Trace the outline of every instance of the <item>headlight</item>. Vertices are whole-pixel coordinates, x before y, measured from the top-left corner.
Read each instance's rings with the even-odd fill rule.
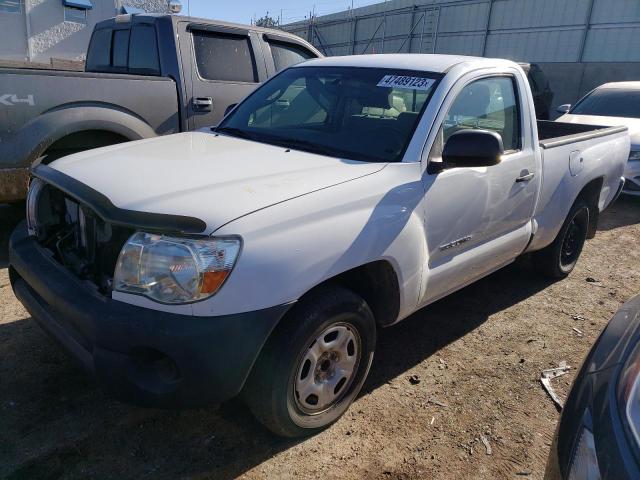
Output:
[[[621,409],[621,415],[626,421],[627,431],[631,434],[636,445],[640,445],[640,343],[634,350],[626,361],[622,370],[618,385],[618,396]]]
[[[137,232],[126,242],[119,255],[114,276],[114,287],[117,291],[142,295],[159,302],[173,304],[186,303],[204,299],[218,291],[232,270],[239,254],[241,243],[238,238],[221,238],[199,239],[180,238],[161,235]]]
[[[38,205],[41,191],[46,184],[41,180],[35,177],[30,184],[26,202],[26,217],[28,232],[29,235],[34,236],[38,236]]]
[[[640,150],[636,151],[632,151],[630,152],[629,161],[640,161]]]

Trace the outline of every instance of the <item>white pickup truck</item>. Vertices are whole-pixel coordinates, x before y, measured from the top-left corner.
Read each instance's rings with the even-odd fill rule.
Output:
[[[572,271],[586,239],[594,235],[599,213],[619,195],[630,144],[627,129],[536,121],[529,86],[521,68],[511,61],[442,55],[372,55],[313,60],[285,70],[260,87],[239,105],[211,132],[186,133],[83,152],[35,168],[27,202],[27,221],[13,233],[10,248],[10,279],[15,293],[35,319],[91,372],[105,392],[121,400],[144,406],[189,407],[219,402],[241,394],[258,419],[278,435],[306,436],[335,422],[355,399],[366,379],[375,351],[377,328],[391,326],[426,305],[532,252],[539,269],[558,279]]]

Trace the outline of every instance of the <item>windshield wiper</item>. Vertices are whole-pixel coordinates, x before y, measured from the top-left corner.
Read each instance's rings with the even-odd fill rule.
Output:
[[[335,157],[342,157],[358,161],[377,162],[381,162],[382,160],[375,157],[332,147],[320,145],[310,141],[297,139],[282,139],[281,145],[293,148],[298,148],[305,151],[318,154]]]
[[[274,143],[278,143],[280,145],[285,147],[296,148],[314,153],[331,156],[337,155],[338,151],[332,148],[326,147],[310,141],[298,139],[286,138],[278,139],[280,138],[273,138]]]
[[[359,161],[379,162],[383,160],[367,155],[360,155],[353,152],[331,147],[320,145],[311,141],[300,139],[280,137],[275,135],[261,134],[254,134],[235,127],[222,127],[214,129],[216,133],[223,133],[240,138],[247,139],[287,148],[297,149],[311,153],[334,157],[342,157]]]
[[[240,138],[253,140],[255,137],[250,133],[238,128],[232,127],[219,127],[214,130],[214,132],[219,133],[223,133],[228,134],[232,136]]]
[[[299,149],[307,152],[330,156],[337,156],[348,155],[351,153],[334,148],[321,145],[311,141],[301,139],[281,137],[272,135],[263,135],[260,141],[287,148]]]

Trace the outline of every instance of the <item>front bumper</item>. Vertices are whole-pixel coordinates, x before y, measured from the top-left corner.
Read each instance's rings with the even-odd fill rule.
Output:
[[[116,399],[141,406],[167,408],[195,407],[218,403],[233,397],[240,392],[257,356],[272,330],[292,304],[282,305],[259,311],[215,317],[201,317],[176,314],[146,309],[110,299],[96,292],[92,285],[79,279],[61,265],[27,233],[24,221],[12,234],[9,254],[11,283],[16,295],[36,321],[91,373],[105,392]]]

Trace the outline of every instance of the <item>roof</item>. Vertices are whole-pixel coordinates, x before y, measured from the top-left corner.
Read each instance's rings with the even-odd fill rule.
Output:
[[[614,82],[606,83],[596,88],[600,89],[613,89],[636,90],[640,90],[640,81],[628,81],[626,82]]]
[[[453,67],[462,63],[474,64],[481,68],[485,64],[492,67],[501,62],[512,65],[517,65],[511,61],[477,57],[453,55],[431,54],[406,54],[378,54],[343,56],[337,56],[311,60],[305,62],[300,66],[344,66],[355,67],[388,68],[425,71],[440,73],[445,73]]]

